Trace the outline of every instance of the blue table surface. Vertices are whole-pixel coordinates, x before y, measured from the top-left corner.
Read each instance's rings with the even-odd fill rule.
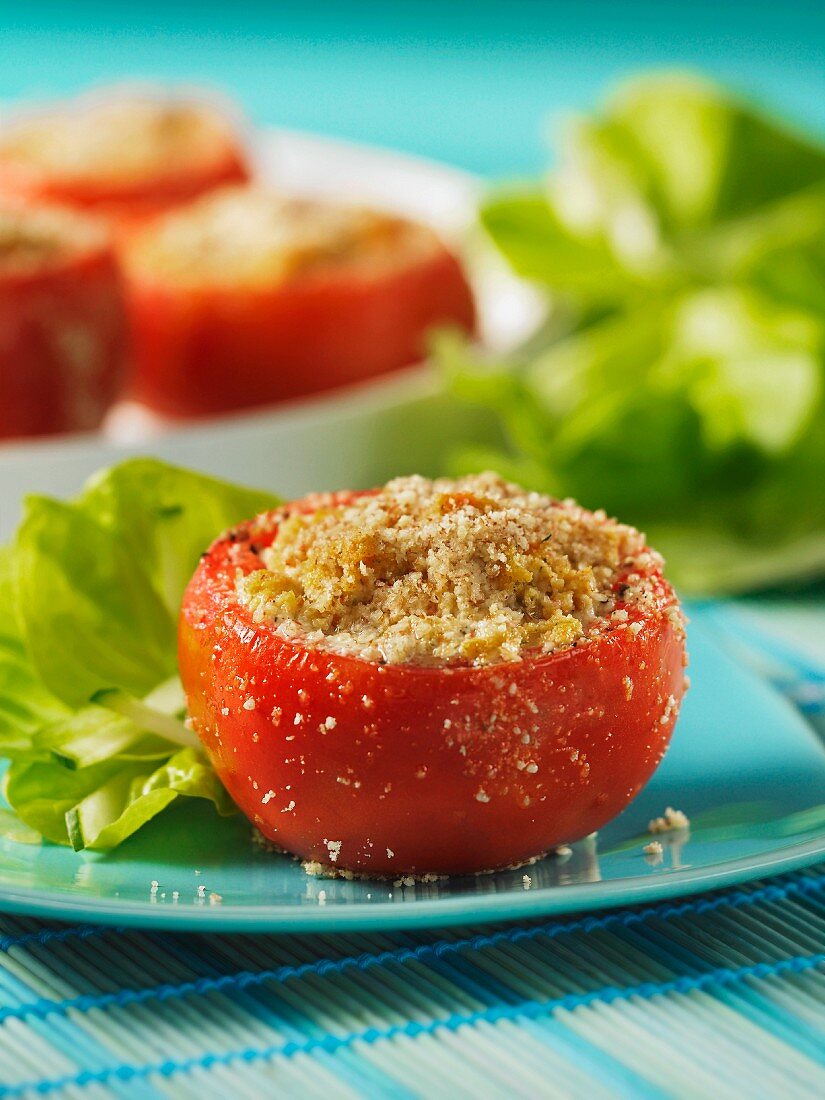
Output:
[[[637,2],[514,0],[510,3],[404,0],[386,6],[362,0],[306,5],[271,3],[178,5],[151,0],[135,5],[81,1],[71,4],[5,4],[0,19],[0,98],[59,96],[124,76],[206,84],[234,94],[256,123],[285,125],[402,149],[438,158],[484,175],[517,177],[538,172],[547,159],[548,120],[568,110],[591,108],[611,84],[642,67],[697,67],[825,134],[825,6],[816,0],[736,2],[732,0]]]

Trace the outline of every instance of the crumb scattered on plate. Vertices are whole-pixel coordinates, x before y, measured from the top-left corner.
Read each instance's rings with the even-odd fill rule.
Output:
[[[685,813],[671,807],[667,807],[663,815],[651,820],[648,825],[648,832],[655,835],[661,833],[679,829],[684,829],[689,827],[690,823],[689,819]]]

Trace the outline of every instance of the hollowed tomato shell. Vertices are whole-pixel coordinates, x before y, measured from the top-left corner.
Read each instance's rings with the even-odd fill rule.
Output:
[[[127,321],[119,268],[108,243],[81,253],[45,259],[39,267],[0,273],[0,439],[33,436],[97,428],[122,385],[127,350]]]
[[[367,275],[342,268],[339,272],[291,280],[274,286],[220,285],[190,286],[165,281],[158,275],[127,264],[133,347],[132,397],[160,413],[175,417],[197,417],[271,404],[352,384],[421,361],[426,351],[426,337],[432,326],[450,324],[471,332],[476,324],[473,296],[458,259],[442,246],[429,256],[385,273]]]
[[[54,203],[75,208],[103,217],[115,227],[127,229],[167,212],[217,187],[247,182],[251,174],[245,153],[233,142],[228,139],[222,154],[205,162],[163,170],[153,175],[109,179],[93,176],[64,176],[46,171],[33,164],[13,159],[0,159],[0,194],[22,201]]]
[[[684,690],[684,635],[672,590],[659,574],[654,577],[656,605],[644,614],[628,607],[628,619],[573,649],[484,667],[419,667],[379,664],[336,654],[281,637],[270,623],[257,623],[236,598],[235,575],[263,567],[258,552],[275,534],[259,524],[240,528],[218,540],[204,556],[185,594],[180,620],[179,661],[191,719],[216,770],[237,804],[266,838],[300,858],[369,875],[478,872],[510,866],[592,833],[618,814],[644,786],[666,751]]]

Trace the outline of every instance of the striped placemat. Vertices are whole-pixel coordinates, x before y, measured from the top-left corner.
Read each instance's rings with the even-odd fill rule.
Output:
[[[24,918],[0,918],[0,1097],[262,1097],[588,1097],[811,1098],[825,1093],[825,864],[817,868],[697,898],[532,924],[417,933],[353,934],[343,936],[187,935],[87,926],[59,926]],[[825,682],[819,667],[743,625],[737,610],[713,610],[721,629],[823,730]]]
[[[128,1096],[368,1096],[729,1097],[811,1097],[825,1094],[825,867],[696,899],[523,926],[438,933],[309,937],[186,935],[75,926],[55,929],[27,919],[3,919],[0,946],[0,1076],[3,1095]]]

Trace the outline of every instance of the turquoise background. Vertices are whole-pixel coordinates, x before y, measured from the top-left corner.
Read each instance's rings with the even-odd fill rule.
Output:
[[[124,76],[195,82],[226,90],[240,100],[255,122],[312,130],[430,155],[487,175],[523,175],[537,172],[546,162],[547,118],[561,111],[592,106],[611,82],[640,68],[677,65],[700,68],[825,134],[825,5],[814,0],[729,2],[538,2],[534,0],[464,3],[423,0],[383,5],[364,2],[312,4],[299,11],[286,4],[201,3],[196,5],[81,3],[0,5],[0,98],[56,96]]]

